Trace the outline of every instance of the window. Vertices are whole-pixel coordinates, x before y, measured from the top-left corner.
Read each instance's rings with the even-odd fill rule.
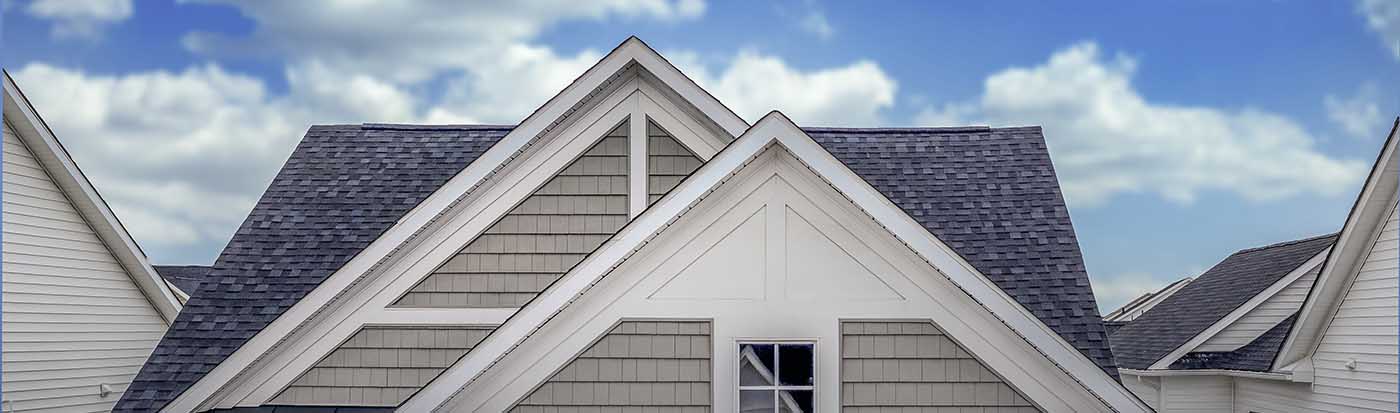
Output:
[[[781,342],[775,343],[745,342],[739,344],[738,362],[739,370],[739,411],[745,413],[754,412],[777,413],[813,413],[815,376],[814,344]]]

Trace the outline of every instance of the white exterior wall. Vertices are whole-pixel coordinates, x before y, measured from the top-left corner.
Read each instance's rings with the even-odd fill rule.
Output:
[[[1397,327],[1397,301],[1400,297],[1400,286],[1397,282],[1397,218],[1392,199],[1392,208],[1384,225],[1360,269],[1356,279],[1345,295],[1335,316],[1328,325],[1313,356],[1315,375],[1314,391],[1320,403],[1327,403],[1320,408],[1369,409],[1397,411],[1397,401],[1397,335],[1400,331]],[[1353,371],[1344,366],[1349,360],[1356,360],[1356,367]]]
[[[119,398],[166,330],[167,324],[109,250],[17,137],[7,122],[3,135],[3,395],[5,411],[34,412],[52,411],[75,412],[108,411]],[[112,391],[104,397],[99,395],[99,385],[107,384]]]
[[[1158,409],[1158,413],[1185,412],[1196,412],[1200,413],[1217,412],[1229,412],[1233,409],[1234,401],[1234,391],[1231,377],[1221,376],[1173,376],[1161,378],[1161,405]]]
[[[1250,343],[1285,319],[1297,312],[1305,300],[1316,278],[1321,266],[1319,265],[1302,276],[1221,331],[1194,350],[1200,352],[1233,351]]]

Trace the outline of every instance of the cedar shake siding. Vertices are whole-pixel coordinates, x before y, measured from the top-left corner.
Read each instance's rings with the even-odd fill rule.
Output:
[[[648,142],[647,146],[648,156],[648,204],[654,203],[702,165],[703,161],[681,143],[651,122],[648,122]]]
[[[628,221],[627,126],[624,122],[498,221],[395,303],[398,307],[512,308],[524,305],[618,231]]]
[[[518,413],[623,412],[686,413],[711,412],[711,406],[711,325],[704,321],[625,321],[620,323],[595,343],[513,407],[510,412]]]
[[[1016,412],[1040,412],[1028,400],[950,338],[940,329],[928,321],[901,322],[842,322],[841,406],[846,413],[975,411]]]
[[[482,341],[493,329],[488,327],[365,327],[299,377],[272,400],[271,405],[360,406],[386,407],[398,405]]]

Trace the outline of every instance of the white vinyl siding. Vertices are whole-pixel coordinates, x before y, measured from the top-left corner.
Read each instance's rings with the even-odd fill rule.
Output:
[[[1392,209],[1371,250],[1361,265],[1356,279],[1345,295],[1334,318],[1330,322],[1313,357],[1315,372],[1314,392],[1322,399],[1333,401],[1343,410],[1370,409],[1397,411],[1397,401],[1397,335],[1400,331],[1397,327],[1397,302],[1400,285],[1397,279],[1397,219],[1392,200]],[[1350,360],[1356,360],[1356,370],[1350,370],[1344,366]]]
[[[1201,413],[1218,412],[1224,413],[1232,411],[1234,400],[1234,392],[1231,378],[1222,376],[1177,376],[1161,378],[1161,408],[1158,413],[1187,412],[1197,412]]]
[[[1145,402],[1151,409],[1159,409],[1160,391],[1160,379],[1155,377],[1140,377],[1126,374],[1122,374],[1122,381],[1123,385]]]
[[[1321,268],[1320,264],[1253,309],[1192,351],[1203,352],[1224,352],[1233,351],[1250,343],[1285,319],[1297,312],[1305,300]]]
[[[3,135],[3,397],[6,409],[22,412],[94,412],[111,410],[168,327],[155,308],[62,192],[6,122]],[[108,384],[112,392],[104,397],[99,395],[99,385]]]

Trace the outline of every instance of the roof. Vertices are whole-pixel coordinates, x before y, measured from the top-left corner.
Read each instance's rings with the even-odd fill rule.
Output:
[[[159,274],[186,294],[192,295],[211,270],[213,266],[195,265],[155,265],[154,268]]]
[[[1170,369],[1207,369],[1261,371],[1269,371],[1275,357],[1283,343],[1297,316],[1296,312],[1248,344],[1230,352],[1194,352],[1186,354],[1171,365]]]
[[[1137,316],[1149,310],[1192,281],[1193,277],[1187,277],[1170,283],[1159,290],[1146,293],[1103,316],[1103,320],[1122,323],[1118,326],[1125,325]]]
[[[1280,279],[1330,246],[1336,239],[1336,233],[1242,250],[1235,252],[1155,307],[1125,326],[1118,329],[1112,335],[1113,350],[1121,368],[1146,369],[1169,353],[1175,350]]]
[[[117,411],[155,410],[182,392],[375,239],[403,215],[511,130],[500,126],[337,125],[312,127],[215,264],[209,281],[189,303],[117,407]],[[1111,375],[1117,375],[1068,214],[1040,128],[966,128],[870,129],[815,128],[805,129],[819,143]]]
[[[0,118],[13,129],[16,137],[31,151],[57,187],[61,189],[85,223],[92,228],[98,237],[164,320],[169,322],[177,317],[182,308],[182,303],[170,288],[151,266],[145,254],[74,160],[7,72],[3,72],[3,114]]]

